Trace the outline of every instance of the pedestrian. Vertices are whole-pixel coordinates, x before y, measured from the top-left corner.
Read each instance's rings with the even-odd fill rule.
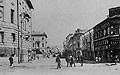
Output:
[[[39,54],[37,57],[38,61],[39,59]]]
[[[70,56],[70,66],[71,68],[73,63],[75,68],[75,60],[73,56]]]
[[[75,62],[76,64],[76,59],[73,55],[72,59],[73,57],[73,61],[74,67],[76,67]]]
[[[115,63],[115,65],[117,65],[117,61],[118,57],[116,54],[111,60],[111,63]]]
[[[68,55],[65,60],[66,60],[67,64],[67,68],[69,66],[70,62],[70,57]]]
[[[61,61],[59,55],[56,57],[57,69],[60,68],[61,68]]]
[[[9,58],[10,66],[13,66],[13,59],[14,55],[13,54],[11,55],[10,56]]]
[[[83,62],[84,60],[83,55],[80,55],[81,62],[81,66],[83,66]]]
[[[80,54],[77,58],[77,63],[80,63]]]

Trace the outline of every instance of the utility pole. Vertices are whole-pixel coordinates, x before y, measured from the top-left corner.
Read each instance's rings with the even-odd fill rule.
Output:
[[[20,34],[21,40],[21,46],[20,59],[21,64],[23,61],[23,54],[22,43],[22,39],[23,41],[22,37],[23,39],[22,33],[23,35],[22,31],[23,27],[22,26],[24,19],[24,13],[20,14],[21,19],[20,24],[21,22],[21,36]]]
[[[20,63],[20,53],[19,40],[19,0],[17,0],[17,20],[18,32],[18,63]]]

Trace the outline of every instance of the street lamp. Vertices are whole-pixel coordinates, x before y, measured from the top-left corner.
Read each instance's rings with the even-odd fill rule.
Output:
[[[18,63],[20,63],[20,53],[19,40],[19,0],[17,0],[17,20],[18,32]]]
[[[22,44],[22,39],[23,41],[22,37],[23,39],[22,34],[23,34],[22,31],[23,27],[22,27],[24,19],[24,14],[26,13],[22,13],[20,14],[21,20],[20,24],[21,22],[21,36],[20,34],[21,42],[21,46],[20,59],[21,64],[23,61],[23,53]]]

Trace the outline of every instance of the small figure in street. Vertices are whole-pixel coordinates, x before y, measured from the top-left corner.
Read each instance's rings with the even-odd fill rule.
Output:
[[[39,56],[37,56],[38,61],[39,60]]]
[[[70,57],[68,55],[65,60],[66,60],[67,64],[67,68],[69,66],[70,62]]]
[[[10,66],[13,66],[13,59],[14,55],[12,54],[9,58]]]
[[[75,62],[76,64],[76,59],[73,55],[73,61],[74,67],[76,67]]]
[[[80,55],[81,62],[81,66],[83,66],[83,62],[84,58],[83,60],[83,55]]]
[[[73,63],[75,68],[75,58],[72,56],[70,56],[70,66],[71,68]]]
[[[77,63],[80,63],[80,56],[78,56],[77,59]]]
[[[59,55],[56,57],[57,69],[60,68],[61,68],[61,61]]]
[[[118,55],[117,55],[113,57],[111,61],[111,63],[115,63],[115,65],[117,65]]]

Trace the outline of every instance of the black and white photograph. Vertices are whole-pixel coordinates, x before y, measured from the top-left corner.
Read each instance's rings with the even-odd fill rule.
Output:
[[[0,0],[0,75],[120,75],[120,0]]]

